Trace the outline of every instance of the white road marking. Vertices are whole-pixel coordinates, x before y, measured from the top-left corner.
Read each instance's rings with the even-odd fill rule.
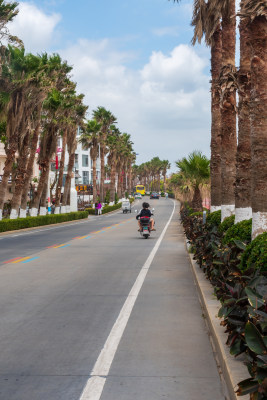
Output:
[[[101,396],[109,371],[124,331],[126,327],[135,303],[143,284],[152,262],[156,254],[173,216],[175,209],[175,202],[173,201],[174,204],[172,213],[154,247],[149,255],[138,276],[129,294],[111,331],[102,349],[81,395],[79,400],[99,400]]]

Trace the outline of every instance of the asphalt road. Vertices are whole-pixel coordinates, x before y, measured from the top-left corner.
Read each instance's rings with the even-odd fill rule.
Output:
[[[192,400],[223,400],[216,367],[188,263],[188,259],[183,244],[183,236],[178,224],[178,213],[174,212],[174,202],[170,199],[151,200],[151,206],[155,208],[156,230],[148,240],[142,239],[137,231],[135,214],[123,214],[119,212],[90,218],[84,221],[15,233],[0,235],[0,400],[147,400],[167,399]],[[141,200],[133,208],[140,208]]]

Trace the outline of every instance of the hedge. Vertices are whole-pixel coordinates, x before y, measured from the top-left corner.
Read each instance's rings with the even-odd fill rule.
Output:
[[[253,268],[258,269],[262,272],[267,272],[267,232],[265,232],[257,236],[246,248],[243,254],[242,254],[240,267],[242,271],[246,271],[248,269]]]
[[[227,231],[228,229],[234,225],[235,217],[235,215],[232,215],[228,217],[227,216],[219,226],[218,230],[222,233]]]
[[[12,231],[21,229],[41,226],[53,224],[70,221],[75,220],[83,219],[88,217],[88,211],[82,211],[80,212],[73,212],[62,214],[52,214],[43,216],[31,217],[12,219],[4,219],[0,221],[0,232]]]
[[[208,213],[207,219],[208,220],[206,220],[208,224],[213,225],[219,226],[221,222],[221,210],[217,210],[219,211],[215,211],[209,214]]]
[[[119,204],[116,204],[112,206],[107,205],[102,208],[102,214],[104,214],[118,209],[121,208],[121,203],[117,203]],[[89,215],[95,215],[95,209],[91,208],[87,208],[86,211],[87,211]]]
[[[227,245],[234,242],[234,240],[238,240],[245,243],[250,243],[251,241],[252,220],[253,219],[248,219],[250,220],[244,220],[231,226],[225,233],[225,235],[222,240],[223,244]]]

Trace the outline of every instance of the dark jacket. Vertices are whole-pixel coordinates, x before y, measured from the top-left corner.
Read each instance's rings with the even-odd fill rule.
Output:
[[[153,215],[149,209],[142,209],[140,213],[136,216],[136,220],[137,219],[144,217],[149,217],[149,218]]]

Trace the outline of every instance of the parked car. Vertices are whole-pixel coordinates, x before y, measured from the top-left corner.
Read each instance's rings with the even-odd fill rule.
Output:
[[[150,195],[150,199],[159,199],[160,197],[159,193],[155,192],[152,192]]]

